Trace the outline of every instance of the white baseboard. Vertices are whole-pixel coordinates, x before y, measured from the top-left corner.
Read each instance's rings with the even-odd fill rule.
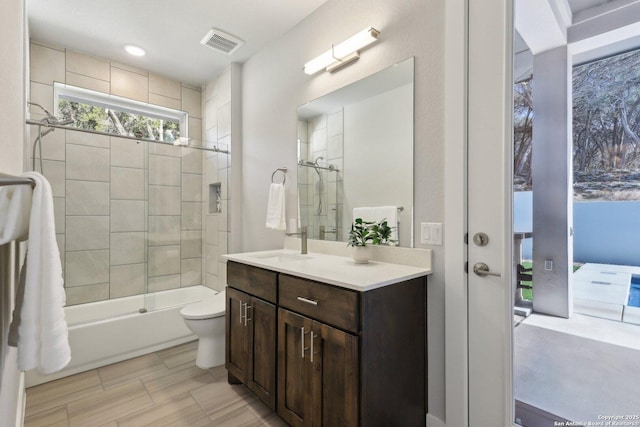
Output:
[[[436,417],[430,414],[427,414],[426,419],[426,427],[446,427],[446,425],[443,421]]]

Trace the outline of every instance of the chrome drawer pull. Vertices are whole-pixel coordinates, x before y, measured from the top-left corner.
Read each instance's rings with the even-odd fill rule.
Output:
[[[303,302],[317,306],[318,305],[318,301],[309,299],[307,298],[298,296],[297,299],[298,300],[302,302]]]

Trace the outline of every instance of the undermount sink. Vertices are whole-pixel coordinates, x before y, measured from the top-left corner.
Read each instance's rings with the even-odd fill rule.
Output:
[[[306,260],[314,258],[308,254],[288,253],[257,253],[249,256],[249,257],[266,261],[280,262],[295,261],[299,261]]]

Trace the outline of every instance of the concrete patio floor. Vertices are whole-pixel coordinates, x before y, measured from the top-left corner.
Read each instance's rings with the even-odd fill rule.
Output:
[[[533,314],[517,325],[514,330],[514,393],[516,401],[516,415],[526,427],[553,426],[555,421],[592,422],[602,421],[599,417],[610,415],[640,415],[640,393],[637,388],[640,381],[640,326],[576,313],[569,319]],[[640,426],[640,419],[635,425]]]

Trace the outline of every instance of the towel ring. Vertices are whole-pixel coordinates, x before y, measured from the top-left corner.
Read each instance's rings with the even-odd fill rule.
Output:
[[[272,183],[274,183],[274,178],[276,173],[279,171],[283,173],[283,180],[281,184],[285,184],[286,182],[286,173],[288,169],[285,167],[284,167],[276,169],[272,174],[272,178],[271,176]]]

